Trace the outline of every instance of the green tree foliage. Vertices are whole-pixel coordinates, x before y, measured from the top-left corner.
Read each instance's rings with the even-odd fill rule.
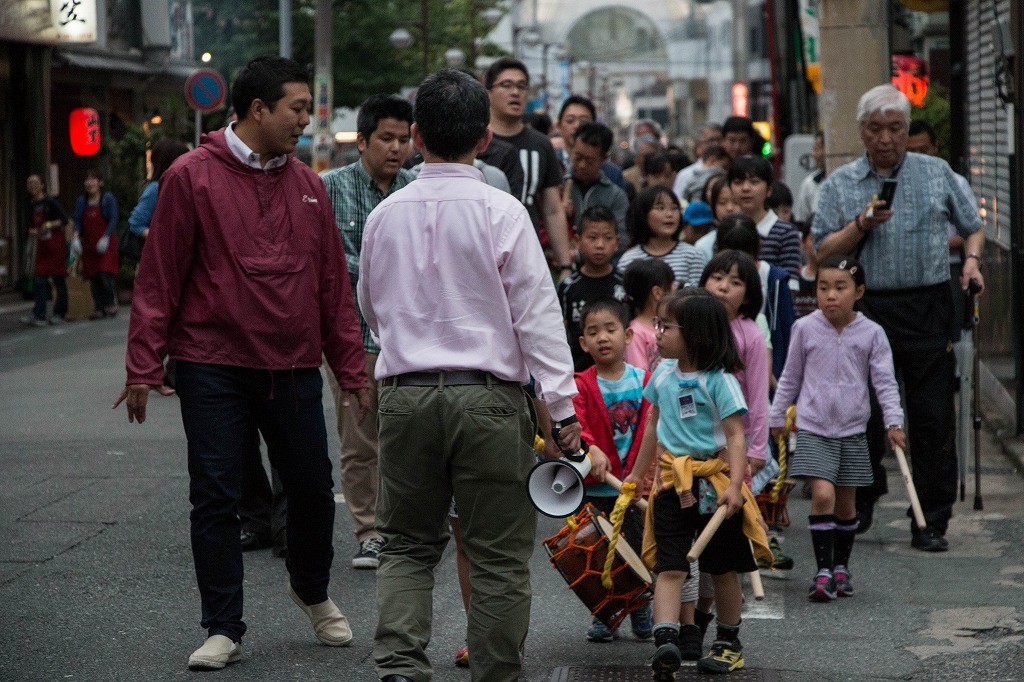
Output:
[[[415,0],[333,0],[334,106],[356,106],[372,93],[397,92],[402,86],[415,85],[422,79],[422,40],[420,22],[423,2]],[[194,3],[194,34],[197,54],[209,50],[213,57],[211,64],[230,81],[249,60],[260,54],[278,54],[278,0],[206,0]],[[470,60],[472,42],[471,11],[479,12],[498,3],[494,0],[426,0],[429,23],[429,67],[432,71],[445,67],[443,55],[447,49],[458,46]],[[313,71],[314,55],[315,0],[292,0],[293,38],[293,57]],[[389,41],[390,33],[402,25],[414,36],[415,44],[407,49],[396,49]],[[487,33],[484,21],[476,19],[477,35]],[[484,45],[480,53],[493,54],[500,52],[492,45]]]
[[[928,88],[923,106],[917,107],[912,107],[911,120],[921,120],[930,124],[935,131],[937,144],[940,157],[951,163],[951,114],[949,92],[945,87],[936,83],[931,83]]]

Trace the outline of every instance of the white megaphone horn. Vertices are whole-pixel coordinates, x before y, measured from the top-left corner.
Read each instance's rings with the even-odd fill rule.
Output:
[[[548,516],[559,518],[569,516],[576,513],[582,505],[585,492],[584,480],[592,468],[587,445],[583,442],[580,451],[555,460],[549,460],[539,463],[531,470],[528,481],[528,494],[533,505],[542,513]]]

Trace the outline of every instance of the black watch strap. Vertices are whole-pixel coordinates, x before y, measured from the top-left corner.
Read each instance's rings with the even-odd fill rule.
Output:
[[[573,424],[579,423],[578,417],[574,414],[571,416],[559,421],[552,422],[553,427],[561,429]]]

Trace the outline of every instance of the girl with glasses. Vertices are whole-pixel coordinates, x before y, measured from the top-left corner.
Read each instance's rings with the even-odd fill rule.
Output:
[[[659,349],[663,359],[645,388],[644,396],[652,405],[637,460],[625,482],[637,483],[658,454],[658,478],[649,502],[643,559],[658,574],[654,595],[654,634],[656,649],[651,664],[655,679],[670,680],[681,666],[682,652],[691,638],[679,626],[681,592],[691,566],[686,557],[696,534],[702,530],[718,507],[726,507],[728,516],[698,559],[701,572],[710,576],[716,588],[717,634],[710,651],[696,665],[704,673],[727,673],[744,667],[743,650],[738,637],[742,594],[737,573],[756,570],[750,542],[757,544],[759,556],[770,556],[753,497],[744,485],[747,446],[741,419],[747,408],[737,381],[731,373],[742,368],[723,303],[703,290],[686,290],[669,297],[657,322]]]

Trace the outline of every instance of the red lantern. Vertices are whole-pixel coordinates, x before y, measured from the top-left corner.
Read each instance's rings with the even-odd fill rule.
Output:
[[[100,148],[101,139],[100,122],[98,112],[92,108],[78,108],[71,112],[69,118],[69,135],[72,149],[74,153],[80,156],[91,156],[97,154]]]
[[[913,106],[924,106],[929,83],[928,66],[927,62],[917,57],[909,55],[893,55],[891,59],[892,69],[891,83],[905,95]]]

